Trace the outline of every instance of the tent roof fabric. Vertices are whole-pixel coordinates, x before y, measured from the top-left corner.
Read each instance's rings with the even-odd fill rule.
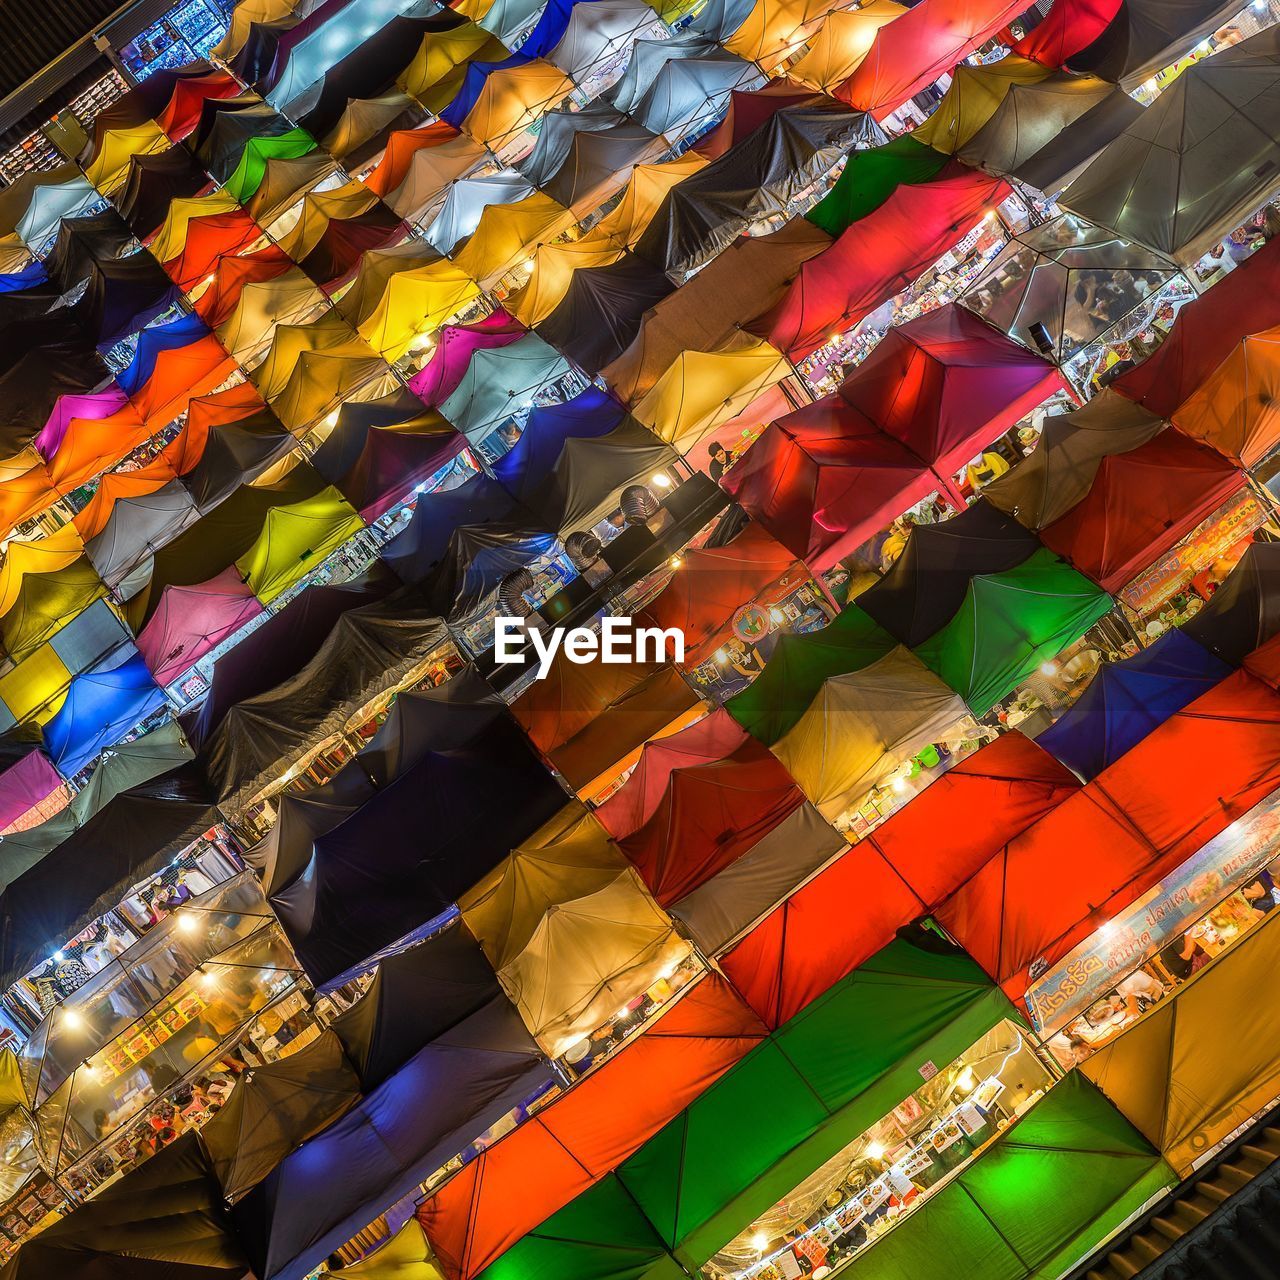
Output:
[[[915,649],[918,656],[967,702],[975,715],[983,715],[1043,661],[1057,654],[1112,609],[1110,597],[1043,547],[1014,569],[973,577],[959,610],[947,625]]]
[[[1185,633],[1228,664],[1238,666],[1280,631],[1280,543],[1257,542],[1249,545],[1240,559],[1203,608],[1183,626]]]
[[[1103,458],[1087,495],[1064,515],[1040,532],[1045,546],[1057,552],[1107,591],[1119,590],[1245,485],[1242,473],[1213,450],[1174,431],[1164,431],[1131,451]]]
[[[1088,782],[1170,716],[1230,674],[1231,668],[1181,631],[1173,628],[1148,648],[1120,662],[1103,664],[1087,688],[1057,722],[1038,736],[1037,742]]]
[[[1071,184],[1060,200],[1061,206],[1126,238],[1161,251],[1185,265],[1192,264],[1263,201],[1271,186],[1268,177],[1280,161],[1276,140],[1277,63],[1280,58],[1280,34],[1268,29],[1210,59],[1193,64]]]
[[[1040,437],[1032,453],[1008,471],[983,487],[983,497],[988,503],[1015,516],[1027,528],[1036,532],[1064,516],[1088,495],[1104,459],[1137,449],[1154,438],[1164,427],[1162,420],[1108,388],[1074,412],[1046,417]]]

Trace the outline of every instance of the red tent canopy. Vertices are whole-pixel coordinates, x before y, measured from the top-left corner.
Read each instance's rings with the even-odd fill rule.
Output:
[[[1103,458],[1088,494],[1077,505],[1041,531],[1041,541],[1109,592],[1125,586],[1246,484],[1242,473],[1212,448],[1168,428],[1135,450]]]
[[[759,89],[731,91],[727,113],[721,123],[692,148],[709,160],[717,159],[779,111],[821,97],[813,88],[780,76]]]
[[[1012,840],[982,867],[937,911],[938,917],[1015,999],[1027,988],[1029,968],[1040,960],[1051,965],[1123,907],[1137,898],[1280,784],[1280,694],[1242,670],[1178,712],[1079,792]]]
[[[195,310],[211,328],[216,328],[232,315],[246,285],[274,279],[288,271],[295,265],[278,245],[271,243],[250,254],[222,258],[217,265],[212,282],[194,305]]]
[[[774,538],[817,572],[832,565],[905,510],[943,484],[908,447],[878,429],[836,393],[774,421],[723,479],[723,485]]]
[[[883,431],[897,439],[943,476],[953,475],[980,450],[1065,384],[1059,372],[1049,361],[1028,351],[967,309],[950,304],[890,330],[863,363],[843,382],[838,394]]]
[[[1100,36],[1119,11],[1121,0],[1055,0],[1046,18],[1012,48],[1012,53],[1056,69],[1063,67],[1072,56],[1085,48]]]
[[[504,1251],[617,1166],[700,1095],[765,1037],[765,1029],[720,976],[709,973],[648,1028],[596,1071],[481,1154],[421,1205],[418,1216],[438,1261],[449,1280],[470,1280]]]
[[[770,1027],[781,1025],[890,941],[898,929],[935,906],[1014,837],[1078,791],[1081,785],[1064,767],[1023,735],[1012,731],[967,757],[778,907],[722,959],[722,968]]]
[[[380,197],[385,197],[400,185],[409,172],[414,155],[422,149],[441,145],[459,136],[459,131],[444,121],[434,121],[422,128],[396,131],[389,136],[384,154],[378,164],[364,180],[364,185]]]
[[[183,291],[191,291],[207,276],[215,271],[222,258],[239,253],[262,235],[262,231],[244,209],[238,209],[190,219],[182,252],[161,264],[166,273]]]
[[[226,379],[238,366],[211,332],[185,346],[162,350],[156,358],[154,370],[146,382],[130,399],[152,432],[161,428],[186,409],[191,399],[206,394]]]
[[[776,757],[752,738],[720,761],[672,769],[660,804],[643,826],[618,843],[660,904],[668,907],[686,896],[744,855],[804,801],[804,795]]]
[[[598,661],[582,664],[569,663],[561,648],[545,679],[533,683],[511,703],[512,713],[544,755],[577,789],[585,786],[697,704],[696,696],[673,668],[652,663],[605,664]]]
[[[673,771],[723,760],[748,742],[748,734],[722,707],[675,733],[645,743],[634,769],[624,784],[593,812],[614,839],[620,840],[634,833],[651,818],[661,803]]]
[[[206,100],[234,97],[241,92],[241,84],[226,71],[212,71],[206,75],[177,79],[167,104],[155,118],[155,122],[170,140],[178,142],[189,135],[199,122],[203,105]]]
[[[784,585],[778,594],[786,594],[808,575],[793,552],[782,546],[765,530],[753,522],[729,545],[688,551],[665,589],[644,610],[650,620],[663,628],[674,627],[684,633],[687,664],[693,665],[706,656],[698,648],[713,642],[736,611],[781,580]]]
[[[923,0],[878,31],[865,61],[836,90],[834,96],[882,119],[986,42],[1026,8],[1020,0]]]
[[[801,266],[799,274],[777,306],[749,327],[798,362],[828,341],[833,331],[846,331],[905,288],[1010,193],[1006,182],[951,160],[933,182],[900,185],[883,205],[847,228],[832,247]]]
[[[1181,308],[1167,338],[1151,357],[1113,382],[1114,389],[1162,418],[1168,418],[1207,379],[1245,336],[1280,326],[1280,240],[1272,240],[1206,293]]]

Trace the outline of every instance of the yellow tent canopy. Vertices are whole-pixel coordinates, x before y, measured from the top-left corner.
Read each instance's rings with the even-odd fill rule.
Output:
[[[85,169],[85,175],[97,190],[107,196],[123,184],[128,174],[130,159],[134,156],[150,155],[167,149],[173,144],[154,121],[148,120],[136,126],[107,130],[103,135],[94,159]]]
[[[6,615],[18,600],[24,578],[29,575],[51,573],[70,564],[84,553],[84,545],[78,530],[71,524],[66,524],[52,533],[31,541],[12,540],[7,545],[3,560],[0,564],[0,616]]]
[[[597,225],[596,230],[625,249],[634,247],[673,187],[705,166],[709,162],[695,151],[688,151],[677,159],[664,163],[646,164],[635,167],[620,201]]]
[[[178,198],[171,201],[166,216],[150,246],[151,254],[161,263],[168,262],[180,255],[185,248],[190,224],[195,219],[238,210],[242,206],[228,191],[220,189],[203,196]]]
[[[244,286],[232,314],[215,330],[218,340],[240,364],[269,343],[279,325],[301,324],[328,308],[328,300],[319,287],[296,266],[281,275],[266,281],[252,281]]]
[[[299,359],[284,388],[271,402],[272,409],[281,422],[301,440],[322,421],[332,415],[345,401],[377,399],[403,386],[385,362],[356,337],[341,349],[319,352],[305,352]],[[296,455],[288,454],[275,465],[272,471],[280,475],[292,467]]]
[[[0,699],[17,722],[22,723],[32,720],[42,725],[50,719],[61,706],[72,677],[70,671],[50,644],[46,643],[19,663],[14,669],[0,677]]]
[[[738,332],[723,346],[714,352],[683,351],[633,409],[634,416],[683,453],[693,448],[703,437],[744,410],[754,400],[793,371],[787,359],[766,341]]]
[[[596,818],[581,802],[575,801],[567,805],[458,900],[464,920],[496,971],[513,962],[527,946],[544,915],[558,904],[596,892],[613,882],[629,864]]]
[[[441,260],[438,252],[420,240],[409,240],[390,248],[366,251],[361,257],[359,269],[354,279],[335,301],[338,308],[348,321],[357,327],[369,318],[386,292],[388,283],[393,276],[402,272],[416,270]]]
[[[319,243],[331,221],[349,219],[366,212],[378,202],[378,197],[357,179],[340,187],[323,191],[311,191],[304,197],[299,218],[293,227],[277,239],[280,248],[297,262],[301,262]]]
[[[0,274],[13,274],[20,271],[32,261],[32,253],[15,230],[8,234],[0,237]]]
[[[357,349],[369,355],[369,348],[360,343],[356,334],[337,312],[330,311],[316,320],[302,324],[278,325],[267,357],[250,376],[262,396],[269,401],[280,395],[287,384],[294,368],[305,352],[345,352],[353,341],[358,344]]]
[[[490,205],[483,210],[476,230],[454,257],[455,264],[469,275],[483,288],[488,288],[536,252],[537,248],[561,235],[575,221],[571,212],[542,192],[535,192],[523,199],[507,205]]]
[[[545,59],[538,58],[523,64],[494,71],[487,77],[474,105],[463,121],[463,129],[473,138],[496,152],[511,143],[549,110],[569,95],[575,87],[572,79]]]
[[[892,0],[871,0],[859,8],[831,13],[822,25],[806,53],[788,71],[788,77],[828,93],[832,92],[857,69],[869,53],[880,29],[904,13],[907,7]]]
[[[402,91],[394,90],[383,95],[349,100],[347,106],[337,124],[322,140],[322,147],[336,157],[344,158],[371,141],[381,132],[390,128],[396,121],[411,116],[416,121],[421,121],[422,113],[417,102]]]
[[[534,254],[534,265],[527,285],[517,296],[507,301],[508,309],[525,325],[533,327],[545,320],[563,298],[571,284],[573,272],[579,269],[606,266],[618,260],[624,251],[608,238],[594,231],[576,241],[562,241],[540,246]]]
[[[964,701],[907,649],[901,645],[860,671],[828,679],[802,718],[771,748],[823,816],[831,823],[851,807],[860,804],[870,790],[886,781],[904,761],[943,736],[969,713]]]
[[[365,1260],[344,1268],[340,1273],[345,1280],[444,1280],[443,1274],[433,1259],[432,1252],[422,1227],[416,1218],[411,1217],[391,1241]]]
[[[509,53],[490,33],[472,21],[447,31],[431,32],[424,35],[413,60],[397,80],[398,86],[411,96],[420,100],[456,68],[470,61],[502,61]],[[490,42],[498,45],[496,58],[481,55]]]
[[[433,332],[480,297],[481,290],[471,275],[457,264],[445,259],[419,268],[391,275],[379,302],[359,327],[359,331],[373,349],[392,363],[404,355],[417,340]]]
[[[330,486],[300,503],[272,508],[260,534],[248,551],[236,561],[237,568],[259,601],[266,605],[318,566],[335,550],[364,527],[362,520],[334,486]]]
[[[832,10],[844,8],[852,0],[757,0],[743,23],[734,34],[723,42],[726,49],[749,61],[755,61],[766,73],[770,73],[810,39]]]
[[[1039,63],[1011,54],[995,63],[979,67],[961,62],[955,69],[951,86],[930,118],[911,134],[914,138],[946,154],[953,154],[968,143],[991,118],[1014,85],[1036,83],[1051,74],[1050,69]]]
[[[1180,990],[1153,1007],[1137,1022],[1086,1060],[1079,1068],[1182,1175],[1189,1173],[1195,1160],[1269,1104],[1280,1091],[1280,1025],[1275,1018],[1258,1017],[1258,997],[1269,989],[1280,964],[1280,912],[1272,912],[1230,951],[1197,974]]]
[[[451,183],[491,163],[492,159],[485,147],[465,134],[435,146],[421,148],[413,154],[406,174],[397,187],[386,197],[385,202],[400,217],[412,220],[420,219],[432,204],[439,199]]]
[[[294,12],[294,0],[241,0],[233,9],[227,33],[212,52],[224,61],[233,58],[245,44],[253,24],[279,22]]]

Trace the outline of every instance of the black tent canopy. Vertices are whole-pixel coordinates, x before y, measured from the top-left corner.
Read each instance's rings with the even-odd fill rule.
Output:
[[[1280,543],[1267,541],[1252,543],[1206,605],[1182,626],[1182,630],[1218,657],[1237,666],[1254,650],[1280,633]]]

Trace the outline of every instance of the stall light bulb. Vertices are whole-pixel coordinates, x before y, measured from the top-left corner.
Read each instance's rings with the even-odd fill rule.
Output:
[[[899,776],[894,778],[891,785],[894,792],[900,794],[907,790],[907,782],[903,777]]]
[[[669,561],[669,567],[675,570],[681,568],[683,561],[679,555],[674,555]]]
[[[728,654],[726,649],[722,647],[715,652],[714,659],[719,665],[727,665],[728,661]]]
[[[772,607],[769,612],[770,619],[776,627],[784,624],[786,620],[785,615],[782,610],[776,607]]]
[[[957,1087],[963,1092],[967,1094],[973,1091],[977,1083],[975,1074],[972,1067],[966,1066],[960,1075],[957,1081]]]
[[[769,1242],[769,1237],[763,1232],[756,1232],[751,1239],[751,1247],[758,1253],[763,1253],[767,1247]]]
[[[672,483],[669,477],[665,473],[660,472],[652,474],[651,482],[654,486],[659,488],[668,489],[672,487]]]
[[[62,1025],[66,1028],[72,1030],[77,1030],[83,1027],[84,1021],[79,1012],[73,1009],[63,1009]]]
[[[60,963],[64,961],[65,955],[62,950],[58,950],[53,954],[52,959],[54,963]]]
[[[82,1069],[90,1075],[94,1075],[96,1071],[94,1064],[88,1059],[85,1059],[82,1063]]]
[[[177,928],[184,933],[193,933],[198,927],[199,923],[193,914],[189,912],[180,912],[177,917]]]
[[[207,988],[214,986],[217,981],[217,976],[213,971],[205,970],[201,970],[200,975],[201,982]]]
[[[336,408],[326,416],[325,423],[330,427],[336,426],[339,416],[339,412]]]
[[[1052,661],[1046,661],[1040,665],[1039,671],[1047,677],[1053,677],[1057,675],[1059,670],[1057,663]]]
[[[886,1150],[884,1144],[878,1141],[871,1141],[866,1148],[866,1154],[869,1159],[875,1160],[879,1160],[884,1157]]]

